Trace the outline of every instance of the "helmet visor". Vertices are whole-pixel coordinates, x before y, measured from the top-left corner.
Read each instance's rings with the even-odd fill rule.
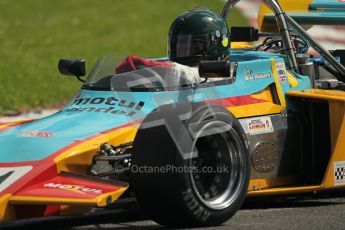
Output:
[[[206,51],[208,46],[209,46],[209,36],[208,34],[202,35],[190,35],[183,34],[179,35],[174,35],[170,37],[169,46],[170,59],[195,56],[199,56],[203,55]]]

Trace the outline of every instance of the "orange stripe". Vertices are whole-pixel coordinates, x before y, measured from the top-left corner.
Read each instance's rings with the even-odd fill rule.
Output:
[[[101,132],[85,139],[76,141],[75,142],[64,147],[56,152],[52,154],[47,158],[51,159],[54,158],[58,155],[76,146],[85,142],[93,139],[105,134],[109,133],[118,129],[124,128],[128,126],[140,123],[143,120],[141,119],[116,127],[102,132]]]
[[[3,132],[11,128],[27,123],[33,121],[31,120],[23,120],[25,121],[14,122],[6,124],[7,123],[3,124],[0,124],[1,125],[5,127],[0,127],[0,132]]]

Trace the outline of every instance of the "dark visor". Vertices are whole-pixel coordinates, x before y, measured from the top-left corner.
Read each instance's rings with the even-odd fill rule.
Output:
[[[209,39],[209,34],[201,35],[187,35],[183,34],[181,35],[177,35],[171,36],[170,45],[170,53],[171,57],[175,58],[186,57],[202,55],[203,52],[205,52],[209,44],[208,45]]]

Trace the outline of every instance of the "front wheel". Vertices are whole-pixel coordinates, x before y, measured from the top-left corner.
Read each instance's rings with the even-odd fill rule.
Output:
[[[147,117],[142,124],[134,141],[133,164],[131,182],[138,200],[143,209],[158,223],[174,227],[189,227],[218,225],[230,219],[240,207],[247,191],[250,174],[249,153],[244,133],[241,126],[235,117],[224,108],[201,103],[193,104],[182,104],[162,106]],[[180,123],[175,119],[180,117]],[[160,123],[156,121],[165,121]]]

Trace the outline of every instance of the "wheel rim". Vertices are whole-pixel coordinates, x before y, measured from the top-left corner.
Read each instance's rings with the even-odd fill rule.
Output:
[[[193,146],[193,150],[198,152],[198,157],[190,160],[190,165],[192,168],[190,176],[192,187],[200,200],[209,208],[219,210],[225,209],[235,202],[240,195],[245,182],[246,167],[245,152],[241,139],[231,125],[220,121],[212,121],[214,122],[209,122],[201,128],[195,136]]]

